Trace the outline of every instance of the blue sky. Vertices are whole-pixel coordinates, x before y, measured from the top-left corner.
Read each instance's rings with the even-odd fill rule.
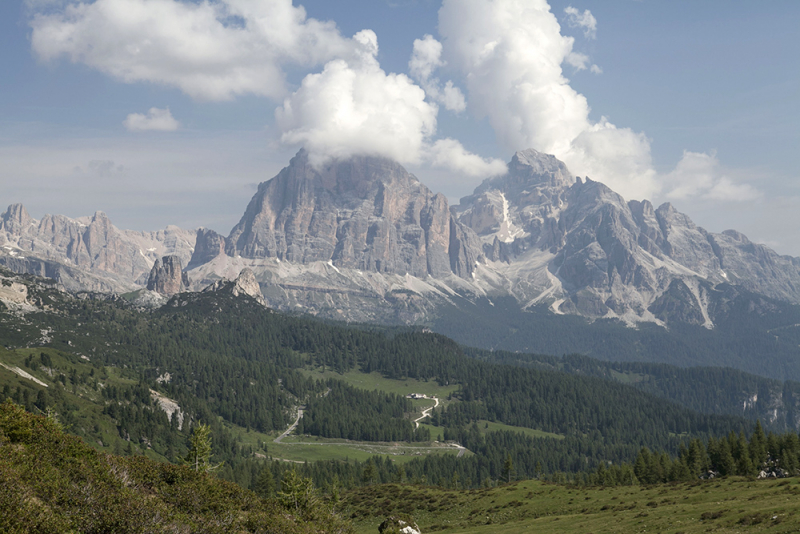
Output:
[[[154,230],[173,223],[184,227],[208,226],[226,235],[241,215],[257,183],[271,178],[304,143],[323,159],[367,150],[401,160],[425,183],[456,201],[527,144],[562,156],[574,172],[601,179],[626,197],[670,202],[709,230],[737,229],[785,254],[800,255],[800,150],[800,46],[795,39],[800,3],[792,1],[751,2],[625,1],[543,2],[468,0],[456,2],[356,0],[303,2],[307,18],[299,20],[290,51],[268,29],[242,37],[231,28],[252,24],[257,16],[251,5],[289,5],[287,0],[215,1],[235,15],[215,30],[215,25],[163,42],[144,59],[132,59],[129,49],[160,36],[146,26],[114,26],[91,1],[10,0],[0,4],[0,179],[1,203],[23,202],[35,218],[51,212],[79,217],[103,209],[119,228]],[[318,107],[321,97],[338,93],[344,80],[356,80],[355,106],[341,137],[331,123],[343,118]],[[174,6],[178,25],[189,0],[100,0],[124,18],[132,8],[141,16],[157,6]],[[426,80],[408,66],[416,41],[429,34],[435,55]],[[202,57],[184,69],[185,46],[221,53],[218,62]],[[379,126],[405,120],[398,142],[382,143]],[[78,17],[78,36],[68,42],[55,37]],[[538,88],[557,99],[519,96],[526,87]],[[464,101],[444,97],[447,80]],[[491,48],[487,61],[472,41]],[[564,112],[549,108],[550,103],[567,101]],[[222,74],[227,60],[242,68]],[[66,6],[83,3],[87,10],[70,12]],[[397,100],[374,101],[384,91]],[[308,20],[335,22],[320,29]],[[543,10],[521,13],[535,4]],[[385,117],[385,107],[399,110]]]

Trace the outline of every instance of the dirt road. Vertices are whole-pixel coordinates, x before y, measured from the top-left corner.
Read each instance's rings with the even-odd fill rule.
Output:
[[[435,397],[432,397],[435,402],[434,406],[431,407],[424,410],[423,411],[421,416],[414,421],[415,425],[415,429],[419,427],[419,421],[425,418],[430,416],[430,412],[435,408],[438,407],[439,403],[438,398],[434,396]]]

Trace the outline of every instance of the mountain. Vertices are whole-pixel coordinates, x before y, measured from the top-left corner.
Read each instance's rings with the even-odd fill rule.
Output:
[[[778,254],[732,230],[717,234],[699,227],[668,203],[655,208],[649,201],[627,201],[602,183],[575,176],[557,158],[528,149],[514,155],[505,175],[488,179],[454,207],[398,164],[385,158],[360,156],[314,168],[303,149],[272,179],[260,184],[240,220],[227,237],[209,229],[187,230],[172,227],[153,233],[117,230],[102,212],[81,220],[49,215],[35,222],[21,205],[12,205],[0,218],[0,263],[16,271],[53,277],[67,288],[121,293],[141,289],[161,256],[175,256],[188,275],[189,290],[197,291],[222,280],[234,280],[244,268],[251,270],[268,307],[352,322],[425,325],[474,346],[559,354],[579,352],[606,359],[630,358],[693,365],[728,365],[778,378],[800,379],[796,319],[800,314],[800,259]],[[605,319],[636,327],[632,346],[619,348],[630,334],[603,324]],[[668,327],[652,332],[646,324]],[[164,302],[150,293],[147,301]],[[682,350],[664,352],[677,344]],[[583,344],[587,335],[597,338]]]
[[[800,303],[800,259],[780,255],[732,230],[717,234],[705,231],[667,202],[656,209],[647,201],[626,201],[602,183],[572,177],[564,164],[551,156],[528,150],[514,155],[506,175],[486,181],[454,208],[459,220],[480,235],[487,261],[485,269],[489,286],[503,286],[524,308],[546,303],[554,313],[576,314],[588,317],[617,317],[627,322],[650,321],[659,323],[682,322],[714,327],[714,309],[721,299],[714,287],[728,283],[771,298]]]
[[[332,163],[321,169],[310,166],[306,152],[301,150],[275,178],[261,184],[241,219],[227,238],[210,231],[199,231],[194,253],[189,264],[193,286],[198,289],[223,278],[232,279],[244,268],[252,269],[270,307],[286,310],[297,310],[350,321],[402,323],[422,322],[462,286],[469,294],[475,265],[484,260],[480,242],[474,232],[457,221],[443,195],[434,193],[398,164],[384,158],[358,157]]]
[[[478,300],[511,296],[523,310],[546,305],[553,313],[598,318],[618,318],[629,324],[652,322],[659,324],[689,323],[713,328],[730,298],[720,287],[726,285],[794,304],[800,303],[800,259],[780,255],[734,231],[713,234],[699,227],[667,203],[655,209],[649,201],[627,201],[600,182],[574,177],[561,161],[531,149],[514,154],[507,174],[486,180],[457,206],[449,207],[445,198],[434,194],[398,164],[382,158],[358,157],[314,169],[303,150],[275,178],[261,184],[243,216],[227,238],[209,231],[199,236],[190,267],[199,287],[222,277],[231,278],[244,266],[252,268],[270,306],[352,321],[424,323],[439,315],[443,306],[463,307]]]
[[[117,229],[103,212],[97,212],[91,217],[72,219],[62,215],[46,215],[39,221],[32,218],[21,204],[12,204],[0,217],[0,263],[15,271],[45,276],[56,280],[69,290],[88,290],[106,292],[120,292],[130,291],[146,285],[151,270],[156,260],[166,255],[176,255],[185,265],[189,260],[194,250],[196,231],[184,230],[173,225],[156,232],[140,232]]]
[[[455,222],[443,195],[433,193],[400,165],[384,158],[356,157],[317,169],[310,165],[306,153],[302,151],[275,178],[261,184],[239,223],[234,227],[226,242],[227,255],[258,259],[274,258],[298,264],[329,261],[338,267],[379,273],[408,274],[421,278],[428,276],[439,278],[453,272],[461,276],[470,275],[474,261],[469,238]]]

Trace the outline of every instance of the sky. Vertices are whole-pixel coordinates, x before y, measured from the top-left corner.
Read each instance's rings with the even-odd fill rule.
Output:
[[[800,45],[796,38],[800,2],[586,0],[310,0],[303,3],[280,0],[4,0],[0,10],[0,205],[22,202],[34,218],[54,212],[76,217],[104,210],[119,229],[155,230],[171,224],[187,228],[205,226],[226,235],[240,218],[257,185],[275,175],[302,146],[316,165],[357,154],[385,155],[402,163],[425,184],[456,202],[486,178],[503,172],[514,151],[533,148],[562,158],[574,174],[602,181],[626,198],[670,202],[710,232],[734,228],[784,254],[800,256]]]

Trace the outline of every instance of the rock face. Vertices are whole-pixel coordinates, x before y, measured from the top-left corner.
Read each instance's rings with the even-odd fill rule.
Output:
[[[197,231],[194,251],[187,266],[190,269],[208,262],[225,252],[226,238],[212,230],[200,227]]]
[[[261,304],[266,306],[266,302],[264,298],[259,285],[252,270],[245,267],[233,281],[225,280],[220,280],[208,286],[204,291],[213,292],[219,292],[226,291],[237,297],[241,295],[247,295],[255,299]]]
[[[658,321],[676,320],[712,326],[714,321],[708,314],[710,290],[718,283],[731,283],[774,298],[800,303],[800,259],[779,255],[762,245],[753,244],[738,232],[708,233],[667,203],[656,209],[647,201],[626,201],[603,184],[587,179],[572,179],[566,167],[553,157],[529,150],[514,155],[507,175],[486,181],[454,208],[460,222],[471,227],[482,240],[484,253],[492,262],[486,269],[501,275],[511,294],[526,306],[547,303],[556,313],[573,313],[591,317],[618,317],[628,321]]]
[[[163,230],[152,232],[121,231],[115,227],[103,212],[97,212],[91,217],[73,219],[60,215],[46,215],[39,221],[32,219],[21,204],[12,204],[0,217],[0,263],[16,271],[52,277],[71,290],[91,290],[107,292],[122,292],[134,290],[146,284],[149,273],[156,259],[168,254],[180,257],[182,264],[188,262],[194,250],[196,232],[170,226]]]
[[[157,260],[152,267],[147,284],[147,289],[166,296],[171,296],[188,289],[189,285],[188,275],[182,271],[181,259],[178,256],[170,255]]]
[[[468,276],[481,250],[473,250],[470,232],[452,218],[446,197],[433,193],[400,165],[384,158],[356,157],[317,169],[310,165],[306,153],[302,150],[275,178],[261,184],[241,220],[227,239],[226,255],[257,259],[275,258],[297,264],[329,261],[336,267],[383,273],[409,274],[421,278],[428,276],[440,277],[455,273]]]
[[[235,276],[244,267],[252,268],[269,306],[280,309],[299,310],[338,319],[373,322],[423,322],[444,305],[480,297],[513,296],[523,308],[548,305],[553,312],[592,317],[616,317],[628,322],[686,322],[711,327],[725,293],[714,289],[720,284],[731,284],[774,298],[800,303],[800,259],[781,256],[733,231],[711,234],[666,203],[656,210],[649,201],[627,201],[600,182],[574,177],[557,158],[528,149],[513,155],[507,174],[487,180],[450,210],[445,199],[429,190],[397,164],[380,158],[356,157],[318,170],[310,166],[303,150],[273,179],[260,185],[241,220],[227,239],[210,231],[201,231],[192,261],[193,275],[200,285]]]

